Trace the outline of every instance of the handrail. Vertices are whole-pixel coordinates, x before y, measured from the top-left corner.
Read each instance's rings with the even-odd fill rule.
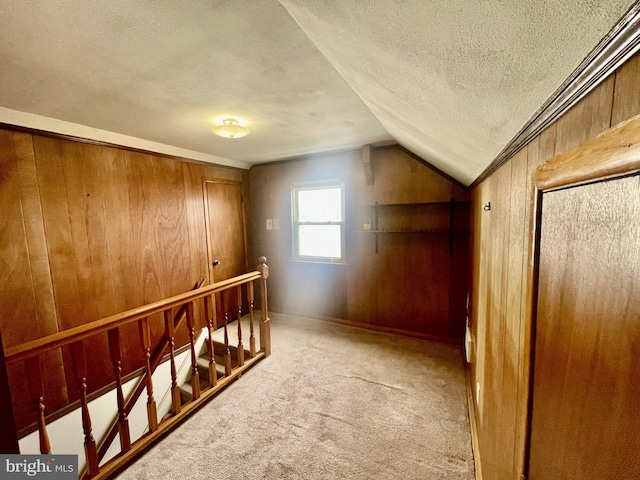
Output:
[[[72,369],[69,379],[75,379],[80,396],[86,465],[83,478],[101,480],[107,478],[131,460],[160,436],[166,433],[207,399],[214,395],[256,363],[270,355],[270,322],[267,303],[267,280],[269,272],[265,257],[260,257],[258,268],[254,271],[203,287],[36,340],[7,349],[5,357],[5,364],[24,363],[29,392],[37,422],[41,454],[51,454],[51,446],[47,432],[45,414],[46,402],[40,355],[55,349],[68,346],[72,355]],[[118,430],[120,434],[120,453],[102,465],[94,436],[87,393],[88,372],[84,340],[98,335],[107,335],[109,345],[109,356],[115,373],[118,416]],[[121,372],[122,352],[119,328],[137,322],[141,355],[144,359],[144,375],[147,397],[146,405],[148,428],[141,436],[132,442],[128,418],[131,402],[125,402]],[[166,348],[169,352],[171,405],[169,414],[161,417],[155,397],[152,375],[157,359]],[[191,366],[188,390],[182,387],[184,378],[177,375],[175,348],[176,325],[181,323],[183,306],[189,340]],[[199,352],[196,346],[195,309],[197,299],[203,302],[208,338],[208,369],[205,374],[199,367]],[[217,293],[220,297],[224,322],[224,342],[225,372],[218,380],[213,342],[213,326],[217,324]],[[254,280],[258,280],[261,288],[260,350],[256,352],[254,333]],[[157,314],[163,317],[165,342],[157,347],[153,356],[151,352],[151,323],[158,321]],[[242,341],[243,291],[246,291],[250,337],[246,359]],[[230,346],[227,327],[230,317],[238,321],[237,346]],[[225,308],[225,292],[236,289],[237,305],[232,307],[232,314]],[[231,364],[231,349],[238,349],[233,368]],[[176,316],[172,313],[174,307],[181,307]]]
[[[98,461],[102,460],[111,444],[115,439],[118,432],[118,414],[115,415],[108,429],[103,437],[98,443]],[[138,378],[136,387],[127,400],[124,409],[125,415],[129,415],[135,404],[145,389],[146,372]],[[163,356],[167,350],[168,344],[167,338],[163,336],[154,351],[151,357],[151,373],[153,374],[161,362]],[[176,331],[186,317],[186,305],[182,305],[175,315],[173,320]],[[205,281],[203,278],[191,291],[201,288]]]
[[[227,280],[221,281],[205,287],[180,294],[143,306],[139,307],[92,322],[12,347],[6,350],[5,355],[6,364],[8,365],[34,357],[53,349],[71,344],[99,333],[106,332],[115,328],[120,327],[187,302],[201,298],[261,278],[261,271],[254,271]]]

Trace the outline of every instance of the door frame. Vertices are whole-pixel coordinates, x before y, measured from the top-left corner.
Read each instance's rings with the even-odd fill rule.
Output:
[[[524,349],[523,353],[524,369],[527,373],[522,383],[526,389],[527,413],[523,461],[519,467],[519,478],[528,478],[530,456],[536,328],[538,296],[539,263],[542,213],[544,194],[551,191],[626,176],[640,171],[640,114],[604,132],[598,136],[553,158],[536,169],[533,175],[534,192],[530,219],[531,229],[530,245],[527,266],[527,283]]]
[[[202,176],[202,188],[205,222],[206,245],[207,253],[207,273],[209,284],[212,285],[212,265],[214,261],[212,253],[212,241],[210,231],[210,220],[208,200],[207,189],[207,184],[220,184],[236,186],[240,187],[241,201],[241,209],[244,250],[244,268],[246,273],[248,270],[248,250],[247,239],[246,218],[244,197],[245,198],[244,186],[242,182],[233,180],[206,177]]]

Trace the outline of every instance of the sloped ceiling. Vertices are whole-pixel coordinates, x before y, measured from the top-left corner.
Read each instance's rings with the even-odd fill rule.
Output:
[[[133,2],[122,0],[96,3],[79,0],[20,2],[0,0],[0,121],[58,131],[208,161],[246,167],[253,164],[312,153],[358,147],[364,144],[394,140],[466,185],[472,182],[626,11],[634,1],[534,0],[523,2],[494,0],[431,2],[416,0],[343,1],[277,0],[165,1]],[[247,137],[230,141],[210,134],[218,118],[239,116],[253,132]]]

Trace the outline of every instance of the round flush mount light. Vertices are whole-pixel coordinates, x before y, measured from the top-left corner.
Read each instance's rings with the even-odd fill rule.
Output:
[[[231,118],[225,118],[222,122],[222,124],[212,129],[213,133],[219,136],[229,138],[240,138],[245,136],[249,134],[250,130],[246,127],[239,124],[238,120]]]

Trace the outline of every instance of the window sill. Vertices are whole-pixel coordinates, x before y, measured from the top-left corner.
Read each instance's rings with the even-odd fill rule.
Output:
[[[292,263],[309,264],[331,265],[338,266],[349,266],[350,264],[342,261],[338,262],[324,260],[306,259],[292,259],[290,260]]]

